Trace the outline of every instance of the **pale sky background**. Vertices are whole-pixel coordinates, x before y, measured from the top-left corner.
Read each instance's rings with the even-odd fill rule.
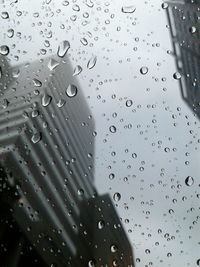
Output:
[[[200,157],[198,140],[200,136],[200,123],[181,97],[178,81],[173,78],[176,68],[174,57],[166,52],[172,47],[165,10],[161,8],[162,0],[144,0],[127,1],[101,0],[93,1],[93,7],[86,6],[85,1],[69,1],[69,5],[64,6],[60,0],[45,1],[37,0],[19,0],[18,3],[10,4],[15,1],[1,1],[1,11],[8,11],[10,19],[1,20],[0,42],[10,47],[9,57],[13,66],[29,61],[56,54],[59,43],[64,40],[68,40],[71,46],[68,55],[73,66],[79,65],[84,69],[78,77],[82,89],[90,107],[96,125],[95,150],[95,181],[97,189],[101,193],[109,192],[112,197],[115,192],[122,194],[117,209],[133,247],[135,257],[141,260],[136,263],[136,267],[150,266],[163,267],[171,266],[176,267],[196,266],[196,261],[200,256],[199,219],[198,221],[200,198],[196,197],[200,192],[199,163]],[[133,5],[137,8],[134,13],[126,14],[120,11],[122,7]],[[97,57],[97,63],[91,70],[87,69],[87,62],[93,55]],[[193,176],[194,184],[190,187],[185,185],[186,176]],[[6,31],[11,28],[15,29],[13,38],[7,38]],[[140,70],[144,66],[148,67],[147,75],[141,75]],[[110,133],[109,128],[112,124],[117,128],[116,133]],[[134,104],[130,107],[126,106],[126,99],[131,99]],[[86,38],[88,43],[85,47],[81,42],[81,38]],[[109,179],[109,173],[115,174],[114,180]],[[50,47],[45,47],[45,40],[49,41]],[[80,6],[80,11],[76,11],[76,5]],[[137,154],[137,158],[132,157],[133,152]],[[150,250],[149,254],[145,253],[146,248]],[[169,214],[171,208],[175,213]],[[158,233],[158,229],[162,229],[162,233]]]

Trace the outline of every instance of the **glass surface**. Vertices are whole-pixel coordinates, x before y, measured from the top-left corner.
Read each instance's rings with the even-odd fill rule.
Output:
[[[77,267],[120,266],[124,267],[169,266],[200,266],[200,236],[199,232],[200,220],[200,76],[200,0],[181,0],[164,2],[160,0],[137,0],[133,1],[97,0],[0,0],[0,197],[0,267],[40,266],[60,267],[67,266]]]

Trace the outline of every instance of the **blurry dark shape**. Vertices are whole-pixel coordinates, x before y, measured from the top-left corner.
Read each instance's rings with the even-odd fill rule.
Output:
[[[94,148],[94,125],[91,114],[83,95],[80,86],[73,76],[73,70],[68,59],[56,59],[56,68],[49,68],[49,62],[54,62],[48,58],[34,63],[21,65],[14,69],[8,66],[9,74],[4,81],[4,91],[1,87],[0,124],[0,163],[1,167],[0,188],[0,199],[6,208],[0,215],[0,222],[3,236],[7,235],[5,225],[14,229],[12,235],[13,242],[12,246],[0,238],[0,242],[3,249],[0,263],[4,267],[22,267],[28,264],[39,266],[54,266],[58,267],[69,266],[88,266],[90,260],[96,256],[100,257],[101,250],[94,250],[95,242],[97,243],[96,218],[95,203],[99,198],[94,186],[93,168]],[[108,196],[106,200],[109,206],[111,217],[106,216],[107,206],[102,212],[110,223],[120,223]],[[78,88],[75,95],[68,97],[66,90],[71,83]],[[124,243],[120,247],[130,247],[128,240],[124,236]],[[122,241],[122,230],[119,230],[120,237]],[[124,253],[124,263],[127,255]],[[109,261],[108,256],[104,261]],[[12,257],[13,262],[9,263]]]
[[[183,98],[193,111],[200,117],[200,44],[200,21],[199,17],[200,7],[200,0],[188,0],[183,1],[168,1],[168,7],[166,10],[170,27],[174,52],[176,58],[176,62],[178,71],[182,74],[182,78],[179,80],[181,88],[181,93]]]

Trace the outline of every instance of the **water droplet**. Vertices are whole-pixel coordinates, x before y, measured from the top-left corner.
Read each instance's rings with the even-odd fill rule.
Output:
[[[68,51],[70,47],[70,45],[69,41],[65,40],[63,41],[62,41],[58,48],[57,56],[58,55],[60,57],[64,57]]]
[[[96,64],[97,60],[97,58],[98,57],[94,56],[88,61],[87,66],[88,69],[92,69]]]
[[[35,87],[41,87],[42,86],[42,82],[39,80],[35,78],[32,80]]]
[[[115,175],[112,173],[109,174],[109,179],[112,180],[115,178]]]
[[[33,110],[32,113],[32,117],[34,118],[38,116],[39,115],[39,111],[37,110]]]
[[[64,106],[66,102],[64,99],[60,99],[57,104],[58,107],[60,108]]]
[[[39,132],[38,132],[34,134],[33,135],[31,139],[31,140],[34,144],[38,143],[41,139],[42,138],[42,134]]]
[[[66,0],[64,0],[62,3],[63,6],[68,6],[69,4],[70,3]]]
[[[173,75],[173,78],[177,80],[180,80],[181,78],[181,74],[179,72],[175,72]]]
[[[102,220],[101,219],[98,223],[98,229],[100,229],[100,230],[104,228],[105,226],[105,222]]]
[[[78,193],[79,196],[83,196],[84,194],[84,190],[83,189],[79,189],[78,192]]]
[[[109,129],[111,133],[115,133],[117,130],[115,126],[113,125],[109,127]]]
[[[145,252],[146,254],[150,254],[151,251],[148,249],[146,249]]]
[[[95,262],[96,264],[95,260],[90,260],[88,263],[88,267],[95,267]]]
[[[113,253],[117,252],[117,248],[118,249],[116,245],[111,245],[111,247],[110,248],[112,253]]]
[[[168,3],[162,3],[161,7],[164,9],[167,9],[168,7]]]
[[[0,54],[4,56],[7,56],[9,54],[9,50],[10,51],[8,46],[4,45],[0,46]]]
[[[147,74],[148,72],[148,67],[144,66],[140,69],[140,73],[143,75]]]
[[[7,32],[7,36],[10,38],[12,38],[14,35],[14,30],[13,29],[9,29]]]
[[[193,177],[189,176],[185,179],[185,184],[188,186],[192,186],[194,184],[194,180]]]
[[[114,201],[118,202],[121,198],[121,194],[117,192],[113,195],[113,197]]]
[[[2,106],[5,110],[7,108],[10,102],[6,99],[4,99],[2,103]]]
[[[50,70],[51,71],[55,69],[59,64],[59,62],[54,59],[50,58],[52,59],[49,60],[48,67]]]
[[[89,7],[92,8],[94,5],[94,3],[90,0],[85,0],[85,4]]]
[[[114,267],[119,265],[118,264],[118,263],[116,259],[114,259],[112,263]]]
[[[5,11],[1,13],[2,20],[3,19],[8,19],[9,17],[9,16],[8,12]]]
[[[69,84],[69,85],[66,90],[66,95],[71,98],[72,97],[76,96],[78,91],[76,86],[72,84]]]
[[[197,266],[200,266],[200,259],[198,259],[196,263],[197,263]]]
[[[137,154],[135,153],[133,153],[132,156],[134,159],[137,158]]]
[[[192,34],[196,33],[197,32],[197,28],[194,26],[193,26],[189,28],[189,32]]]
[[[46,93],[42,96],[42,106],[46,107],[47,106],[51,103],[52,97]]]
[[[133,6],[123,6],[121,9],[122,12],[125,13],[131,13],[135,12],[136,8],[136,7],[132,5]]]
[[[78,11],[76,12],[80,11],[80,7],[76,4],[75,5],[74,4],[72,8],[74,11]]]
[[[131,107],[133,103],[133,101],[131,100],[127,100],[126,102],[126,106],[129,107]]]
[[[82,67],[79,65],[77,65],[74,70],[73,72],[73,76],[75,76],[79,75],[82,71]]]
[[[86,38],[81,38],[81,40],[80,40],[83,45],[85,46],[89,43],[88,42]]]

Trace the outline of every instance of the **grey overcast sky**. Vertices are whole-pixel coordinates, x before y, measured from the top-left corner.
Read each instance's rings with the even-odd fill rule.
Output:
[[[129,1],[99,0],[93,1],[93,8],[90,1],[69,1],[52,0],[48,5],[47,1],[35,0],[22,0],[14,4],[10,4],[15,1],[1,1],[2,11],[8,11],[10,19],[1,24],[0,42],[11,47],[9,56],[11,65],[15,66],[24,62],[30,61],[56,54],[60,42],[67,39],[70,43],[70,49],[68,55],[73,66],[79,65],[84,69],[77,77],[91,110],[96,125],[95,150],[95,184],[100,193],[109,192],[112,198],[115,192],[121,193],[121,198],[116,207],[133,247],[135,258],[139,258],[135,267],[146,266],[166,266],[178,267],[195,266],[199,256],[199,220],[195,220],[199,214],[199,200],[196,196],[199,192],[200,157],[198,140],[200,132],[200,124],[198,118],[194,116],[192,110],[183,100],[180,93],[179,82],[173,78],[173,74],[177,71],[174,56],[166,51],[173,51],[166,14],[166,10],[161,8],[162,0],[139,0]],[[87,70],[87,63],[92,56],[97,56],[97,61],[95,67]],[[132,13],[125,13],[121,11],[122,7],[133,5],[136,10]],[[186,176],[193,176],[194,184],[189,187],[185,185]],[[11,39],[7,35],[8,29],[14,29],[14,35]],[[142,75],[140,70],[143,66],[148,68],[147,74]],[[116,132],[110,132],[110,126],[116,126]],[[132,105],[127,107],[126,100],[132,100]],[[114,179],[109,178],[110,173],[114,174]],[[76,5],[80,6],[80,10],[76,12]]]

